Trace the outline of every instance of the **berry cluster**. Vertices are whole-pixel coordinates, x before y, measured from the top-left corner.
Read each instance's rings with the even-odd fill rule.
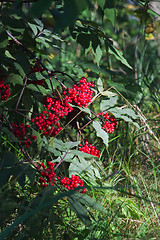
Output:
[[[79,106],[80,107],[85,106],[83,107],[87,107],[89,102],[91,102],[93,90],[92,92],[89,88],[90,87],[94,87],[93,83],[91,83],[87,82],[87,79],[83,77],[80,81],[79,79],[80,86],[74,85],[70,90],[68,89],[65,90],[64,87],[61,94],[61,98],[59,95],[57,97],[53,92],[53,96],[46,96],[44,103],[45,110],[40,115],[35,117],[30,121],[35,123],[39,130],[43,132],[43,135],[49,135],[54,136],[59,133],[62,129],[59,122],[60,118],[67,116],[71,111],[72,113],[73,109],[70,105],[69,103],[73,103]]]
[[[43,113],[40,113],[40,115],[35,117],[31,121],[33,124],[35,121],[35,125],[39,128],[38,129],[43,132],[43,135],[47,135],[54,136],[58,134],[62,129],[62,127],[60,125],[58,116],[57,116],[53,113],[49,111],[45,111],[44,109]]]
[[[4,82],[0,76],[0,87],[1,101],[6,101],[8,97],[10,97],[11,94],[9,89],[9,85],[5,84],[4,83]]]
[[[81,78],[83,79],[79,80],[80,85],[73,85],[73,89],[72,87],[69,91],[69,89],[67,89],[68,96],[66,96],[69,102],[73,102],[74,104],[79,106],[80,107],[85,106],[83,107],[87,107],[89,102],[91,102],[92,96],[93,91],[88,88],[93,87],[94,87],[94,84],[91,82],[87,82],[87,79],[83,77]]]
[[[38,166],[38,168],[39,172],[37,176],[37,180],[35,183],[35,185],[39,185],[42,188],[44,188],[48,186],[49,185],[54,186],[56,179],[60,181],[60,184],[64,186],[66,189],[71,190],[72,190],[78,187],[83,187],[84,183],[85,182],[78,177],[80,176],[74,176],[73,174],[71,179],[67,177],[59,178],[61,177],[56,177],[56,175],[54,171],[54,163],[51,163],[50,160],[47,164],[47,167],[44,163],[40,163]],[[86,192],[86,188],[84,188],[81,192],[81,193],[85,193]]]
[[[45,163],[40,163],[38,167],[41,176],[39,177],[38,175],[38,179],[36,183],[35,181],[35,185],[38,184],[40,184],[40,187],[44,188],[48,186],[49,185],[54,186],[55,181],[56,179],[55,177],[56,175],[54,171],[54,163],[51,163],[50,160],[47,164],[47,168],[44,164]]]
[[[13,123],[12,126],[12,132],[16,138],[17,137],[20,141],[20,143],[28,148],[30,147],[30,144],[31,146],[33,142],[37,137],[32,135],[29,133],[27,133],[27,129],[28,130],[30,126],[28,125],[24,125],[24,123],[19,124]]]
[[[113,116],[109,116],[109,114],[107,113],[103,114],[105,113],[102,112],[97,115],[102,116],[103,116],[104,122],[102,126],[102,129],[104,129],[108,132],[106,133],[112,133],[115,129],[117,125],[117,122]]]
[[[67,114],[73,110],[73,109],[69,104],[67,99],[62,100],[55,96],[51,97],[49,97],[47,96],[45,100],[45,104],[43,105],[48,109],[46,110],[51,110],[55,115],[62,118],[63,117],[69,115]]]
[[[72,178],[71,179],[67,177],[63,177],[62,179],[59,177],[56,178],[59,180],[60,180],[60,184],[64,186],[66,189],[71,190],[72,190],[78,187],[83,187],[84,181],[79,178],[79,176],[72,175]],[[86,193],[86,188],[85,188],[80,192],[82,193]]]
[[[88,143],[88,141],[85,141],[85,144],[82,148],[81,145],[80,143],[79,145],[81,148],[78,150],[92,155],[99,157],[100,155],[100,150],[96,149],[94,145],[93,147],[93,145]]]

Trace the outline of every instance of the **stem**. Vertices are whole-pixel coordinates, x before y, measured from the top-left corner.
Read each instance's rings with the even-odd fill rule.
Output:
[[[26,86],[27,80],[28,80],[27,77],[26,77],[23,87],[18,100],[16,106],[16,111],[18,108],[18,106],[22,97],[24,90]]]
[[[77,127],[78,131],[81,136],[82,141],[84,146],[84,143],[85,145],[83,137],[80,126],[79,127],[79,122],[77,122]],[[77,136],[77,142],[79,140],[79,136]]]
[[[66,90],[67,88],[55,75],[54,77]]]
[[[68,76],[74,83],[76,83],[74,79],[68,74],[60,71],[52,71],[52,74],[60,73],[61,74],[64,76]]]
[[[69,151],[69,148],[59,163],[55,166],[54,170],[56,170],[58,167],[64,160]]]

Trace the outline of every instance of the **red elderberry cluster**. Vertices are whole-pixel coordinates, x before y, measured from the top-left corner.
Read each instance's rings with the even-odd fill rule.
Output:
[[[47,111],[43,111],[43,113],[42,113],[38,116],[37,116],[31,120],[32,124],[34,121],[36,126],[37,126],[39,130],[43,132],[43,135],[47,135],[54,136],[58,134],[62,129],[62,127],[61,127],[59,122],[57,121],[59,121],[59,117],[54,114],[54,113]]]
[[[12,132],[16,138],[17,137],[20,141],[20,143],[28,148],[30,147],[30,144],[31,146],[33,142],[37,137],[32,135],[29,133],[27,133],[27,130],[31,127],[28,125],[24,125],[24,123],[19,124],[13,123],[12,126]]]
[[[84,183],[84,181],[79,178],[79,176],[72,175],[72,178],[71,179],[67,177],[63,177],[62,179],[59,177],[56,178],[59,180],[60,180],[60,184],[64,186],[66,189],[71,190],[72,190],[78,187],[83,187]],[[82,193],[86,193],[86,188],[85,188],[80,192]]]
[[[93,90],[92,92],[89,88],[90,87],[94,87],[93,83],[91,83],[87,82],[87,79],[83,77],[80,81],[79,79],[80,86],[74,85],[70,90],[68,89],[65,90],[64,87],[61,94],[61,98],[53,93],[53,97],[47,96],[46,97],[44,103],[45,111],[44,111],[30,121],[35,123],[39,130],[43,132],[43,135],[47,135],[54,136],[59,133],[62,129],[59,122],[60,118],[67,116],[71,111],[72,113],[73,109],[70,105],[69,103],[73,103],[81,107],[83,107],[81,106],[87,107],[88,103],[91,102]]]
[[[0,76],[0,87],[1,101],[6,101],[8,97],[10,97],[11,94],[9,89],[9,85],[5,84],[4,85],[4,81]]]
[[[62,100],[55,96],[51,97],[49,97],[47,96],[45,100],[45,104],[43,105],[48,109],[46,110],[51,110],[55,115],[62,118],[63,117],[69,115],[67,114],[73,110],[73,108],[69,105],[68,101],[69,100],[65,98]]]
[[[106,112],[105,114],[102,112],[97,115],[102,116],[103,116],[104,120],[104,122],[102,126],[102,129],[104,129],[108,132],[106,133],[112,133],[115,129],[117,125],[117,122],[113,116],[109,116],[108,112],[107,114]]]
[[[67,98],[69,102],[73,102],[74,104],[79,106],[80,107],[85,106],[83,107],[87,107],[89,102],[91,102],[93,91],[88,88],[93,87],[94,87],[94,84],[91,82],[87,82],[87,79],[83,77],[81,78],[83,79],[79,80],[80,85],[72,85],[74,86],[70,89],[71,90],[67,89],[68,97],[66,94],[66,98]]]
[[[100,155],[100,150],[96,149],[94,145],[93,147],[93,145],[88,143],[88,141],[85,141],[85,144],[82,148],[81,145],[80,143],[79,145],[81,148],[78,150],[92,155],[99,157]]]
[[[45,163],[40,163],[38,167],[39,171],[40,169],[40,175],[42,176],[38,176],[38,180],[35,182],[35,186],[37,184],[40,184],[40,187],[44,188],[48,186],[49,185],[54,186],[55,181],[56,179],[55,177],[56,175],[54,171],[54,163],[51,163],[50,160],[47,164],[47,168],[44,164]]]

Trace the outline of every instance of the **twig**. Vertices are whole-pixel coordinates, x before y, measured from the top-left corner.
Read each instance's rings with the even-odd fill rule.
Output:
[[[13,36],[7,29],[4,25],[1,24],[6,31],[6,33],[7,33],[9,37],[11,37],[14,42],[19,45],[23,46],[21,42],[20,42],[14,37]]]
[[[16,106],[16,111],[18,108],[18,106],[22,97],[24,91],[27,83],[27,79],[28,80],[26,76],[23,86],[23,87],[18,100]]]
[[[68,149],[63,157],[62,159],[61,157],[61,161],[55,166],[54,170],[56,170],[58,167],[64,160],[69,151],[69,149]]]
[[[59,71],[53,71],[50,73],[54,74],[59,73],[63,75],[63,76],[67,76],[68,77],[75,83],[75,81],[69,74]]]
[[[79,127],[79,122],[77,120],[76,124],[77,122],[77,128],[79,133],[80,133],[83,144],[84,146],[84,141],[83,137],[80,126]],[[77,138],[77,142],[79,139],[79,135]]]

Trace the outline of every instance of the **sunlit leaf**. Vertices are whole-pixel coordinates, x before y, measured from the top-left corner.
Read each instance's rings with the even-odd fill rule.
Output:
[[[93,126],[96,131],[96,135],[102,139],[107,148],[108,148],[108,133],[102,129],[102,127],[99,121],[93,121]]]
[[[99,77],[97,81],[97,87],[99,92],[102,93],[104,89],[103,87],[103,83],[100,77]]]
[[[118,97],[117,95],[115,95],[111,96],[109,99],[105,100],[102,100],[100,104],[100,108],[102,112],[107,110],[108,109],[112,107],[117,103]]]

